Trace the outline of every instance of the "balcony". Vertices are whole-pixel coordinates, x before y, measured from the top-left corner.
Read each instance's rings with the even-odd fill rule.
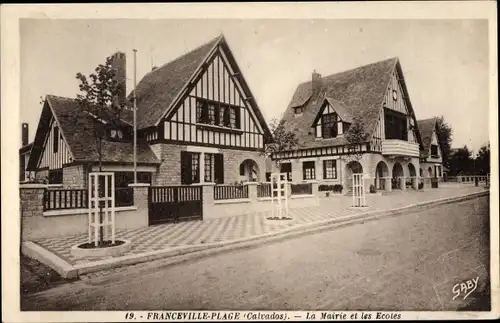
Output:
[[[420,154],[419,149],[419,145],[416,143],[411,143],[406,141],[395,139],[388,140],[382,140],[382,155],[393,156],[402,156],[415,157],[419,157]]]

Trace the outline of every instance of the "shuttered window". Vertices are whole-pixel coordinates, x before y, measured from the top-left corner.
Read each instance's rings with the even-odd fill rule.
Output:
[[[53,129],[53,153],[57,153],[58,152],[59,140],[59,130],[58,126],[55,126]]]
[[[326,179],[336,179],[337,177],[337,169],[336,160],[324,160],[323,163],[323,178]]]
[[[303,179],[306,180],[311,180],[315,179],[315,162],[313,161],[306,161],[308,162],[303,162]]]
[[[200,161],[200,153],[188,152],[183,151],[181,154],[181,183],[186,184],[199,183],[200,181],[199,165]]]

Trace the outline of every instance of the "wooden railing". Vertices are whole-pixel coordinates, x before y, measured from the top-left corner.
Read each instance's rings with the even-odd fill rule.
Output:
[[[310,183],[305,183],[301,184],[291,184],[291,194],[294,195],[302,195],[307,194],[311,195],[312,193],[312,184]]]
[[[53,188],[45,190],[44,196],[44,211],[55,210],[60,210],[88,208],[88,189],[56,189]],[[134,205],[134,192],[132,187],[125,187],[123,188],[115,188],[115,207],[122,207]]]
[[[88,208],[88,193],[87,189],[46,189],[44,195],[44,211],[49,210],[74,209],[81,208]]]
[[[217,185],[215,186],[214,187],[214,200],[239,199],[246,198],[248,198],[248,186],[246,185]]]
[[[271,184],[269,183],[262,183],[264,184],[259,184],[257,187],[257,197],[271,197]]]

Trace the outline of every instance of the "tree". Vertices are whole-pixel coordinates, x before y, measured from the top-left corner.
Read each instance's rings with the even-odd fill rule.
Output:
[[[456,175],[461,173],[466,174],[473,174],[473,160],[471,157],[471,152],[466,145],[460,148],[453,154],[449,158],[450,172],[452,176],[456,176]]]
[[[348,144],[348,148],[350,153],[347,158],[353,160],[357,161],[361,159],[363,155],[361,149],[360,144],[367,142],[369,135],[366,133],[364,124],[360,117],[354,117],[353,121],[348,130],[345,136],[346,140]]]
[[[89,127],[85,123],[81,123],[79,128],[82,131],[91,131],[95,140],[95,149],[98,159],[98,163],[99,171],[102,172],[102,157],[103,155],[102,146],[108,127],[118,127],[120,123],[120,114],[125,107],[125,103],[118,100],[120,91],[120,87],[115,77],[115,71],[113,66],[111,57],[107,57],[104,64],[99,64],[95,69],[95,73],[91,74],[87,77],[81,73],[77,73],[76,77],[80,82],[79,87],[81,94],[77,94],[76,102],[83,113],[87,113],[92,121]],[[99,202],[99,220],[102,225],[103,222],[103,205]],[[99,232],[99,244],[103,246],[103,227],[101,224]],[[99,197],[104,194],[103,184],[99,182]],[[78,123],[80,118],[76,114],[74,122]]]
[[[441,151],[443,163],[445,167],[450,168],[450,159],[449,161],[450,156],[453,130],[450,125],[445,121],[443,116],[439,116],[441,117],[436,117],[437,138]]]
[[[490,143],[483,145],[478,152],[477,157],[475,164],[476,168],[476,172],[480,175],[486,175],[491,172],[490,171]]]
[[[287,129],[285,120],[278,121],[275,117],[270,123],[271,137],[266,138],[267,144],[266,144],[262,153],[266,158],[272,159],[277,153],[287,151],[291,151],[295,150],[299,148],[299,143],[295,133]],[[274,158],[273,161],[279,171],[281,167],[282,159]]]

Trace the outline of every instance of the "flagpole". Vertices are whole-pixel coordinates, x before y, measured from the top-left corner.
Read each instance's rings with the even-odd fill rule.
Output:
[[[133,48],[134,56],[134,88],[133,99],[134,97],[133,104],[133,157],[134,179],[134,184],[137,184],[137,135],[136,116],[137,108],[136,87],[136,56],[137,50]]]

